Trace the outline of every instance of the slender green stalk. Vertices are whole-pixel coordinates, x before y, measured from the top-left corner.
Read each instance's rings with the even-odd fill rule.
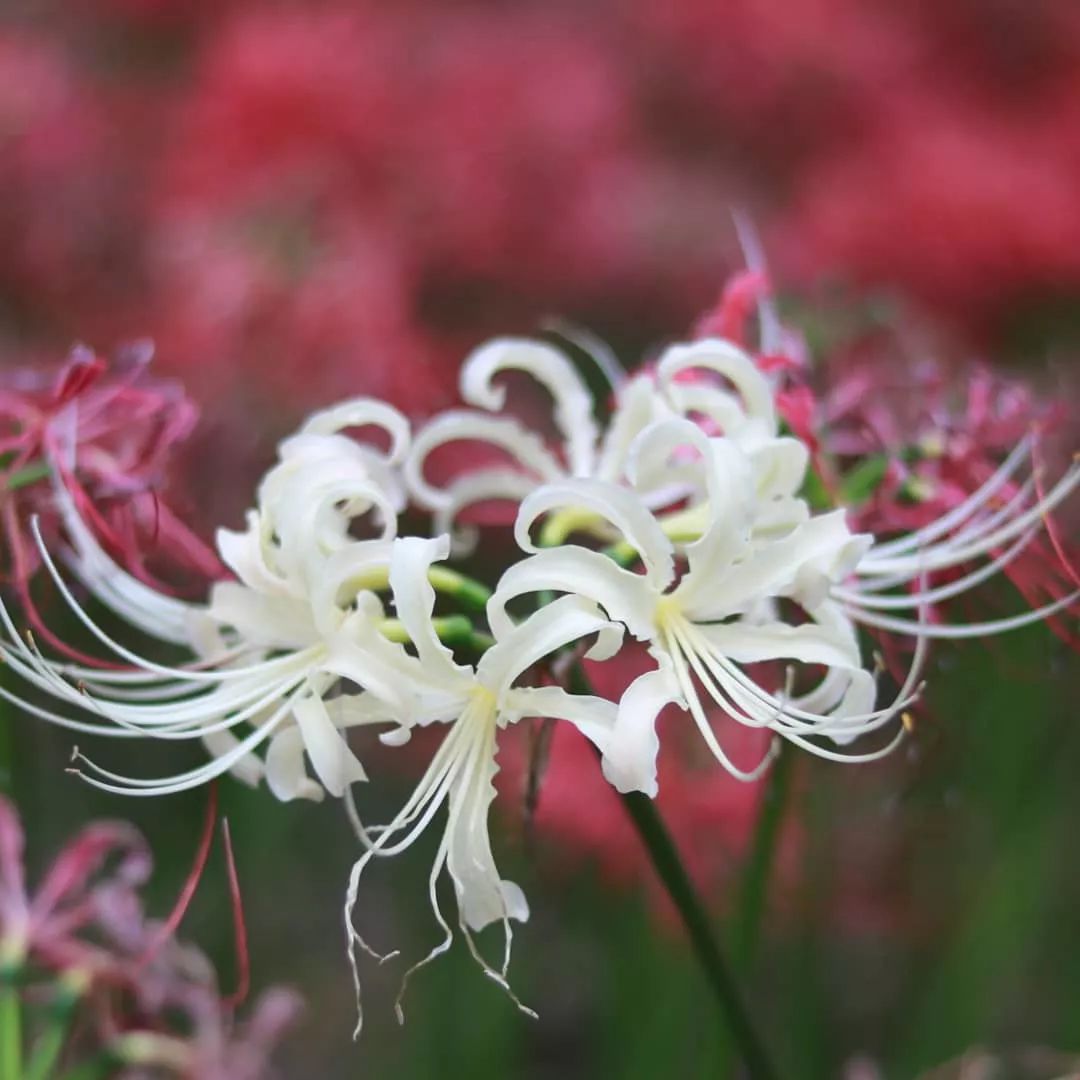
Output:
[[[772,1080],[778,1075],[772,1064],[764,1043],[752,1020],[737,983],[714,933],[709,915],[686,870],[666,826],[653,801],[643,794],[635,793],[620,796],[624,807],[648,855],[654,870],[679,914],[694,950],[749,1074],[755,1080]],[[570,671],[571,688],[576,692],[589,692],[591,687],[581,665],[577,664]]]
[[[736,967],[744,974],[750,967],[756,950],[766,904],[768,888],[775,860],[776,848],[788,802],[795,756],[785,744],[772,767],[758,814],[750,855],[743,874],[737,910],[733,948]]]
[[[89,978],[85,973],[74,971],[62,976],[58,984],[58,991],[51,1007],[51,1022],[37,1042],[32,1056],[26,1066],[22,1080],[51,1080],[56,1074],[56,1069],[62,1055],[82,995],[89,984]]]
[[[438,591],[457,599],[466,607],[479,612],[484,612],[487,602],[491,595],[491,590],[484,584],[459,572],[444,566],[431,566],[428,571],[429,582]]]
[[[23,1080],[22,1065],[22,1028],[21,1005],[17,986],[9,983],[0,987],[0,1080]]]
[[[88,1061],[76,1065],[62,1074],[59,1080],[103,1080],[115,1074],[121,1063],[113,1052],[106,1050]]]
[[[51,474],[51,466],[46,462],[33,463],[15,473],[11,474],[4,478],[2,487],[8,491],[13,491],[41,481]]]
[[[55,1075],[56,1065],[60,1058],[68,1033],[68,1023],[67,1019],[55,1018],[37,1042],[33,1055],[28,1062],[22,1080],[48,1080]]]
[[[476,630],[471,620],[465,615],[452,615],[443,617],[437,617],[432,620],[437,636],[443,643],[453,647],[460,646],[483,654],[495,641],[485,632]],[[390,641],[407,645],[411,640],[404,626],[398,619],[386,619],[379,623],[379,632]]]
[[[437,591],[458,601],[462,606],[475,612],[484,613],[487,602],[491,595],[491,590],[483,583],[445,566],[430,566],[427,577],[430,583]],[[351,580],[351,584],[357,590],[369,590],[378,591],[386,589],[389,583],[389,575],[388,568],[382,567],[364,573]]]
[[[14,742],[11,718],[7,709],[0,709],[0,791],[5,792],[10,796],[13,790],[14,780]]]
[[[648,854],[654,869],[679,913],[698,960],[712,989],[750,1076],[757,1080],[769,1080],[777,1076],[763,1041],[755,1027],[732,972],[715,937],[708,915],[684,867],[668,831],[653,801],[643,794],[621,795],[623,804]]]

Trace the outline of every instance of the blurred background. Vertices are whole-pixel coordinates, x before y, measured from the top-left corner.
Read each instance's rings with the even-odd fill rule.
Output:
[[[377,394],[418,418],[452,403],[462,355],[494,332],[530,333],[556,319],[597,332],[631,365],[688,331],[742,261],[730,215],[739,206],[754,219],[789,316],[822,358],[857,329],[875,325],[939,359],[982,357],[1051,388],[1070,369],[1080,341],[1080,6],[1052,0],[702,0],[263,2],[255,0],[7,0],[0,18],[0,360],[6,370],[58,364],[75,341],[107,353],[146,337],[156,343],[155,371],[179,378],[204,412],[177,479],[176,498],[199,528],[238,521],[277,439],[313,407],[347,394]],[[854,771],[806,759],[795,765],[761,944],[743,963],[749,994],[787,1076],[915,1076],[975,1046],[1080,1048],[1080,866],[1071,829],[1078,809],[1075,657],[1041,628],[992,643],[939,649],[926,718],[906,754]],[[462,943],[414,982],[402,1030],[391,1013],[398,971],[370,970],[368,1026],[360,1049],[351,1047],[352,1000],[340,929],[341,893],[355,847],[337,807],[275,804],[265,793],[224,785],[245,894],[257,986],[286,981],[303,991],[310,1008],[282,1055],[286,1076],[711,1077],[725,1060],[724,1032],[674,918],[652,885],[613,795],[582,816],[572,798],[576,747],[557,742],[534,825],[527,829],[518,780],[508,779],[495,835],[506,873],[526,887],[535,916],[515,942],[514,987],[542,1016],[527,1022],[475,968]],[[7,716],[12,776],[39,861],[87,815],[128,816],[149,833],[159,857],[152,894],[166,910],[188,870],[206,795],[150,803],[99,798],[63,774],[71,739]],[[745,875],[761,795],[683,762],[669,776],[677,841],[725,926]],[[371,877],[360,917],[378,944],[425,950],[436,938],[424,894],[428,863],[419,852]],[[230,971],[232,948],[224,869],[209,870],[184,929]],[[154,753],[141,752],[134,771],[153,772]]]

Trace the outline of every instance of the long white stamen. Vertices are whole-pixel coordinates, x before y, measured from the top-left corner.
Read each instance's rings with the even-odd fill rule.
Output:
[[[189,701],[133,705],[99,698],[87,690],[69,685],[38,652],[20,644],[22,659],[9,652],[4,655],[8,666],[27,682],[83,711],[97,713],[124,729],[137,730],[152,737],[169,738],[194,738],[230,727],[249,719],[282,695],[290,691],[310,668],[309,658],[299,654],[291,659],[291,664],[268,689],[265,681],[240,687],[218,688]],[[106,735],[108,729],[96,729]]]
[[[153,782],[118,776],[103,769],[81,755],[78,758],[97,773],[123,782],[123,786],[107,783],[78,770],[80,777],[93,786],[113,793],[134,796],[152,796],[178,793],[201,785],[227,772],[241,759],[269,738],[289,713],[297,696],[304,691],[300,690],[294,693],[266,722],[237,744],[230,752],[215,759],[203,766],[171,778],[165,778]],[[155,782],[158,786],[148,786]]]
[[[1071,594],[1043,607],[1010,618],[963,625],[929,625],[877,614],[852,604],[845,605],[846,612],[854,619],[866,625],[896,633],[954,640],[987,636],[1011,631],[1028,625],[1046,620],[1080,601],[1080,589]]]
[[[395,1003],[395,1013],[399,1023],[404,1023],[403,1001],[413,975],[448,950],[453,940],[453,935],[437,903],[436,885],[438,876],[447,865],[451,840],[458,825],[462,810],[463,794],[456,796],[452,790],[449,794],[450,804],[442,838],[429,879],[429,893],[436,919],[444,933],[442,940],[419,961],[410,966],[404,974]],[[483,741],[470,737],[460,771],[453,786],[459,793],[468,790],[478,769],[482,765]],[[468,708],[457,723],[464,728],[471,718]]]
[[[902,573],[909,568],[913,576],[924,571],[928,573],[948,568],[992,552],[1026,531],[1034,524],[1039,523],[1080,484],[1080,467],[1072,466],[1047,495],[1027,511],[1021,514],[1005,525],[979,537],[977,541],[959,545],[945,543],[916,554],[894,558],[880,558],[871,550],[861,566],[874,571]]]
[[[361,875],[374,856],[404,850],[421,834],[445,799],[462,764],[462,757],[456,753],[463,728],[456,724],[443,741],[442,746],[401,811],[372,845],[354,864],[350,872],[343,912],[348,943],[347,954],[353,979],[358,1019],[353,1038],[359,1037],[363,1022],[361,985],[356,950],[357,945],[367,952],[371,951],[355,928],[353,921],[353,912],[357,900]],[[419,825],[410,832],[404,841],[392,846],[389,840],[406,828],[419,809],[421,818]]]
[[[940,553],[950,547],[961,547],[979,537],[995,530],[1002,523],[1014,518],[1036,486],[1034,478],[1029,478],[1004,506],[990,514],[977,514],[961,531],[927,550]],[[910,566],[905,566],[904,572],[878,575],[874,569],[873,564],[877,549],[873,547],[857,569],[857,586],[861,592],[879,592],[909,583],[911,579]],[[1029,531],[1032,537],[1038,533],[1040,526],[1034,526]],[[917,555],[913,553],[905,558],[914,559]]]
[[[759,764],[750,770],[742,770],[734,764],[720,745],[702,708],[700,700],[687,667],[687,659],[692,666],[696,666],[695,655],[692,650],[684,652],[678,638],[670,631],[665,635],[665,647],[671,658],[675,674],[688,709],[709,749],[720,763],[736,778],[745,782],[754,782],[767,771],[775,755],[775,749],[771,746]],[[731,708],[717,702],[726,712],[731,713]]]
[[[218,683],[223,679],[243,677],[251,673],[244,668],[232,669],[223,672],[211,671],[183,670],[159,664],[128,649],[107,634],[87,613],[79,604],[64,581],[38,532],[37,535],[41,556],[45,565],[66,604],[83,625],[104,645],[126,662],[144,671],[172,680],[182,678],[195,682]],[[274,664],[288,663],[296,653],[257,665],[264,670]],[[101,672],[93,677],[98,678]]]
[[[954,582],[922,592],[911,593],[901,596],[880,596],[854,589],[848,589],[841,586],[834,587],[831,594],[837,599],[865,608],[888,610],[893,609],[903,609],[937,604],[968,591],[1001,571],[1022,553],[1037,533],[1037,528],[1024,534],[1011,548],[987,564]]]
[[[989,501],[1018,470],[1030,452],[1032,443],[1031,436],[1024,437],[993,475],[961,503],[935,521],[907,535],[875,546],[874,550],[883,556],[897,554],[921,548],[945,535],[961,524]]]

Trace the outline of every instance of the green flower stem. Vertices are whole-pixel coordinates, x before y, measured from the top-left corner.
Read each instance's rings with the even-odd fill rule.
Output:
[[[486,633],[476,630],[471,620],[464,614],[433,618],[432,622],[437,635],[442,642],[452,647],[461,647],[482,653],[494,643],[493,639]],[[398,619],[385,619],[379,625],[379,632],[390,641],[401,644],[408,644],[411,640],[403,624]]]
[[[58,991],[51,1008],[51,1022],[36,1044],[33,1055],[27,1064],[22,1080],[49,1080],[56,1075],[56,1068],[64,1049],[81,996],[89,983],[89,977],[79,972],[74,972],[60,979]]]
[[[481,614],[485,612],[487,602],[491,595],[491,590],[482,583],[447,567],[439,565],[430,567],[428,571],[428,580],[437,591],[457,601],[464,607]],[[366,590],[379,591],[387,589],[389,585],[389,568],[383,567],[363,574],[351,580],[350,585],[357,591]]]
[[[729,1030],[750,1075],[755,1080],[771,1080],[777,1076],[763,1041],[755,1027],[732,972],[714,935],[707,912],[689,877],[663,820],[651,799],[638,793],[621,796],[624,807],[648,854],[653,868],[679,913],[696,955],[725,1018]]]
[[[538,540],[539,547],[553,547],[563,545],[569,536],[575,532],[588,532],[603,521],[594,511],[569,507],[549,516],[541,528]]]
[[[487,603],[492,591],[483,583],[444,566],[432,566],[428,572],[428,580],[436,590],[461,602],[464,607],[483,613]]]
[[[103,1080],[115,1074],[122,1064],[113,1051],[107,1050],[87,1061],[76,1065],[61,1075],[60,1080]]]
[[[6,793],[9,797],[13,794],[15,766],[14,742],[11,717],[7,708],[0,708],[0,792]]]
[[[68,1023],[56,1018],[39,1039],[32,1057],[27,1064],[22,1080],[48,1080],[55,1075],[55,1068],[61,1054],[68,1035]]]
[[[770,771],[756,823],[751,851],[742,879],[737,911],[733,949],[736,966],[744,975],[750,967],[757,947],[769,884],[775,860],[776,848],[789,798],[795,755],[785,744]]]
[[[763,1041],[756,1029],[733,974],[714,934],[707,910],[690,879],[668,830],[653,800],[642,794],[635,793],[620,796],[625,810],[648,855],[654,870],[680,915],[694,951],[707,979],[750,1076],[756,1080],[773,1080],[777,1075]],[[570,687],[575,693],[590,693],[591,687],[581,665],[571,668]]]
[[[21,1005],[18,989],[12,982],[6,980],[0,988],[0,1080],[23,1080],[22,1065],[22,1028]]]

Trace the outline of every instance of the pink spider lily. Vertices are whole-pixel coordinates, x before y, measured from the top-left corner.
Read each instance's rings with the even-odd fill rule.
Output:
[[[9,558],[3,574],[12,582],[31,623],[43,639],[71,654],[71,649],[56,640],[37,611],[29,584],[41,560],[29,533],[29,519],[39,517],[45,535],[53,535],[60,527],[51,478],[62,482],[83,520],[112,555],[142,582],[170,591],[157,574],[158,566],[168,577],[201,581],[222,576],[221,562],[158,495],[165,482],[167,461],[176,446],[188,437],[197,419],[197,408],[174,384],[148,378],[145,372],[153,351],[144,344],[130,348],[113,367],[85,347],[77,347],[51,383],[29,372],[16,372],[0,390],[0,520]]]
[[[102,822],[89,825],[59,854],[35,892],[27,889],[23,860],[24,837],[16,811],[9,801],[0,797],[0,956],[7,967],[15,967],[30,959],[52,968],[77,967],[104,973],[115,973],[119,968],[115,957],[87,937],[85,931],[97,927],[106,908],[130,905],[137,890],[149,877],[151,858],[144,840],[132,827],[122,823]],[[119,859],[110,873],[98,876],[108,860]]]
[[[47,1065],[42,1047],[52,1045],[50,1067],[71,1059],[109,1060],[117,1067],[167,1069],[169,1075],[240,1080],[266,1078],[269,1056],[299,1012],[299,999],[290,991],[275,988],[260,996],[246,1024],[234,1021],[235,1006],[247,991],[247,954],[235,867],[226,827],[225,844],[238,940],[241,981],[236,994],[222,996],[211,964],[197,948],[178,942],[173,934],[205,869],[216,821],[216,801],[212,794],[194,866],[169,918],[160,922],[145,916],[139,891],[152,871],[152,855],[140,832],[124,822],[97,822],[86,827],[61,851],[35,890],[27,889],[23,859],[24,837],[16,810],[9,801],[0,797],[0,969],[6,988],[29,1007],[45,992],[57,1003],[49,1021],[61,1024],[59,1041],[41,1040],[29,1069],[38,1076]],[[83,1022],[72,1026],[76,1013]]]

